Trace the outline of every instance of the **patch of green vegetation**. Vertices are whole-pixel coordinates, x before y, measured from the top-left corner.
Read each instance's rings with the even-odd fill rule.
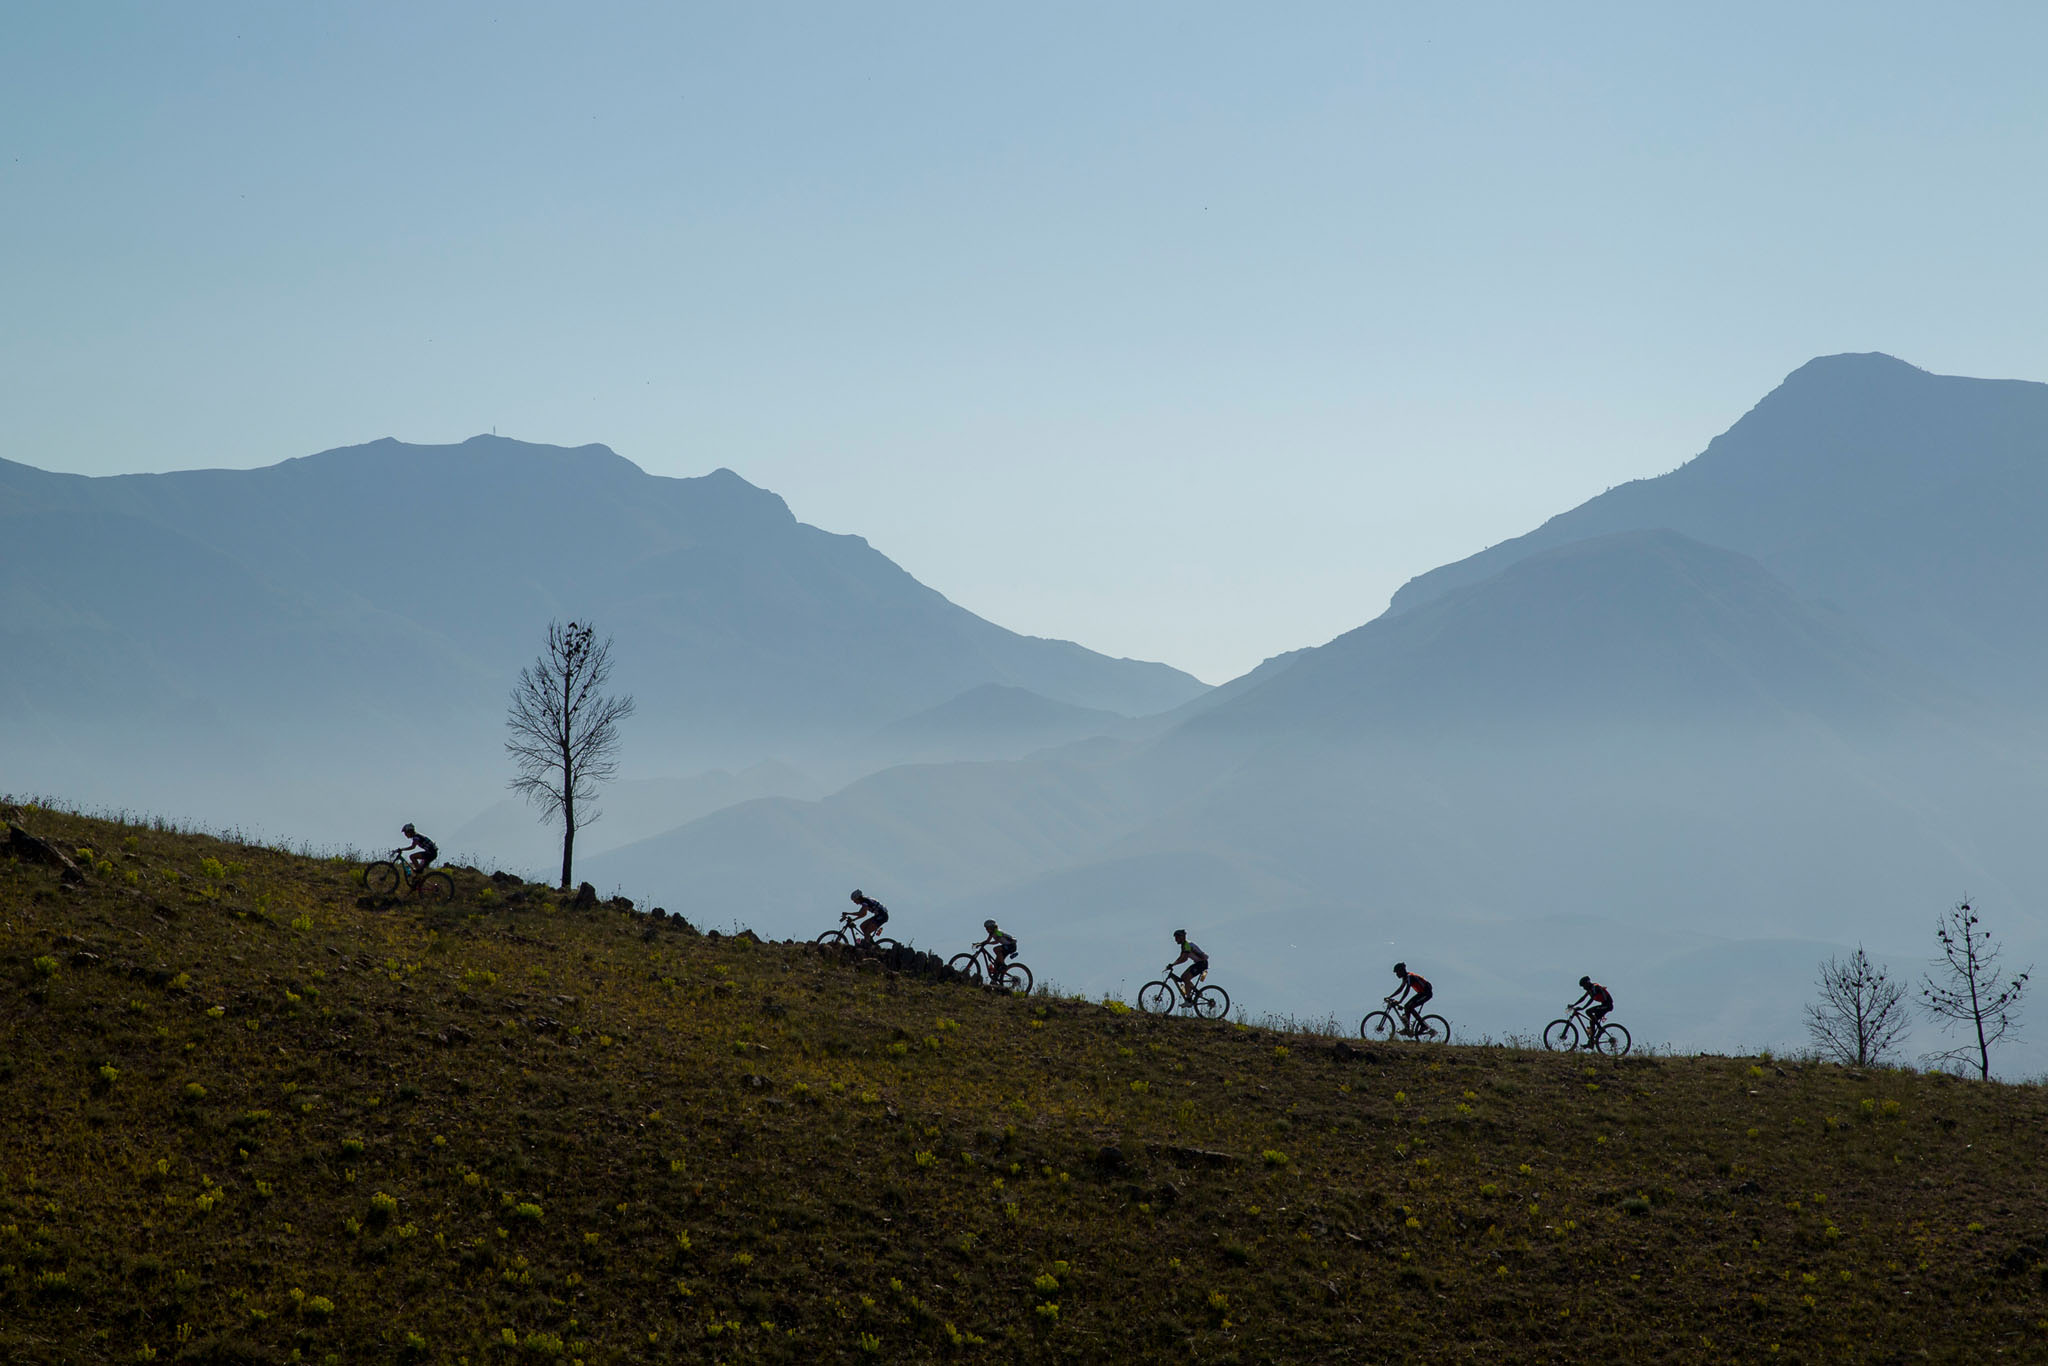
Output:
[[[2048,1358],[2048,1107],[2039,1088],[1751,1058],[1588,1060],[1497,1048],[1341,1047],[1319,1036],[1139,1015],[1076,999],[1007,997],[875,970],[796,946],[710,938],[610,908],[576,912],[541,888],[498,887],[464,869],[449,907],[366,904],[347,864],[43,811],[25,819],[62,848],[120,849],[124,870],[67,887],[44,865],[0,860],[0,1279],[0,1360],[522,1361],[1187,1360],[1553,1360],[1560,1352],[1618,1360],[1724,1361]]]

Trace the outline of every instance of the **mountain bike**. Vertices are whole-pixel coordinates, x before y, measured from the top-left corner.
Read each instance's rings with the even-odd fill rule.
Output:
[[[948,961],[948,967],[977,983],[987,981],[989,985],[1024,995],[1030,994],[1034,980],[1030,969],[1020,962],[1013,960],[1005,964],[999,977],[992,973],[993,955],[988,947],[978,945],[966,952],[956,955]]]
[[[396,893],[401,884],[407,886],[409,894],[427,902],[444,903],[451,901],[454,895],[454,883],[447,873],[437,870],[413,871],[403,848],[393,850],[387,859],[370,863],[363,870],[364,885],[371,894],[388,897]]]
[[[1367,1015],[1360,1024],[1360,1037],[1376,1041],[1387,1041],[1403,1038],[1427,1042],[1449,1042],[1450,1026],[1442,1015],[1428,1014],[1419,1016],[1415,1025],[1409,1025],[1405,1013],[1394,1011],[1395,997],[1382,998],[1388,1008]]]
[[[814,942],[824,948],[838,948],[852,952],[868,952],[885,953],[902,945],[893,938],[868,935],[861,930],[858,923],[864,916],[864,912],[853,909],[840,912],[840,925],[835,929],[821,933]]]
[[[1187,988],[1173,975],[1170,964],[1165,970],[1167,978],[1145,984],[1138,993],[1138,1004],[1141,1011],[1150,1014],[1169,1014],[1178,1006],[1203,1019],[1217,1019],[1227,1014],[1231,1002],[1227,991],[1213,984]],[[1201,983],[1208,976],[1205,971],[1196,980]]]
[[[1627,1029],[1610,1019],[1600,1021],[1596,1032],[1581,1006],[1572,1005],[1566,1017],[1551,1022],[1543,1032],[1543,1042],[1546,1049],[1554,1051],[1571,1051],[1583,1047],[1614,1057],[1626,1056],[1632,1046],[1632,1039]]]

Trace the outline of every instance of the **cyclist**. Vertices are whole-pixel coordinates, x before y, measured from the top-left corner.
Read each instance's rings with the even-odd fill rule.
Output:
[[[1406,1028],[1410,1034],[1418,1033],[1421,1007],[1433,997],[1433,988],[1427,979],[1418,974],[1409,971],[1405,962],[1397,962],[1392,969],[1402,983],[1396,993],[1386,998],[1388,1005],[1396,1005],[1404,995],[1410,997],[1401,1009],[1407,1023]]]
[[[1573,1007],[1591,1002],[1586,1012],[1588,1021],[1587,1041],[1590,1045],[1601,1031],[1603,1018],[1613,1010],[1614,1004],[1612,996],[1608,989],[1586,976],[1577,979],[1583,994],[1572,1003]]]
[[[1014,937],[1000,929],[994,919],[988,919],[984,921],[985,938],[976,944],[974,948],[993,947],[994,951],[988,974],[991,984],[1001,981],[1006,962],[1018,952],[1018,943]]]
[[[1172,936],[1181,949],[1180,956],[1167,966],[1167,975],[1175,981],[1185,1001],[1193,998],[1193,985],[1196,979],[1207,972],[1209,965],[1208,955],[1198,945],[1188,938],[1185,929],[1176,929]],[[1173,973],[1173,968],[1184,962],[1191,964],[1185,972],[1177,975]]]
[[[865,917],[858,926],[865,939],[872,940],[879,929],[889,919],[889,910],[877,900],[864,895],[857,887],[851,894],[851,900],[860,906]]]
[[[418,832],[412,823],[408,822],[402,828],[402,832],[410,841],[406,848],[415,850],[408,858],[415,878],[422,874],[438,855],[438,848],[434,841]]]

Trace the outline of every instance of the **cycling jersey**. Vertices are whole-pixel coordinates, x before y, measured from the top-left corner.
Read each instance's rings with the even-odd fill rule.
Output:
[[[1409,972],[1403,975],[1403,981],[1410,989],[1419,994],[1431,993],[1432,989],[1431,984],[1419,974],[1413,972]]]
[[[878,916],[885,921],[888,916],[887,908],[877,900],[864,896],[859,898],[857,903],[865,914],[872,916]]]
[[[1193,959],[1206,962],[1208,956],[1193,940],[1186,940],[1182,945],[1184,954]]]
[[[415,832],[412,837],[412,847],[423,853],[430,862],[438,856],[438,848],[434,841],[420,833]]]
[[[1602,985],[1598,983],[1591,983],[1585,990],[1590,999],[1600,1004],[1611,1008],[1613,1004],[1613,999],[1610,992]]]

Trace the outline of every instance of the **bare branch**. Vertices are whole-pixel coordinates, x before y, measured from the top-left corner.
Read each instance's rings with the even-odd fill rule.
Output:
[[[1844,1063],[1869,1066],[1878,1063],[1895,1047],[1908,1026],[1903,987],[1890,980],[1884,967],[1872,963],[1861,945],[1847,961],[1831,958],[1821,965],[1819,977],[1820,1001],[1806,1006],[1809,1033],[1822,1053]]]
[[[1942,953],[1922,982],[1921,1005],[1945,1030],[1966,1029],[1967,1036],[1961,1045],[1929,1056],[1929,1061],[1965,1068],[1973,1066],[1981,1079],[1989,1079],[1989,1051],[2018,1028],[2018,1007],[2030,979],[2031,969],[2004,979],[1998,966],[2001,950],[1966,898],[1938,919],[1935,932]]]

